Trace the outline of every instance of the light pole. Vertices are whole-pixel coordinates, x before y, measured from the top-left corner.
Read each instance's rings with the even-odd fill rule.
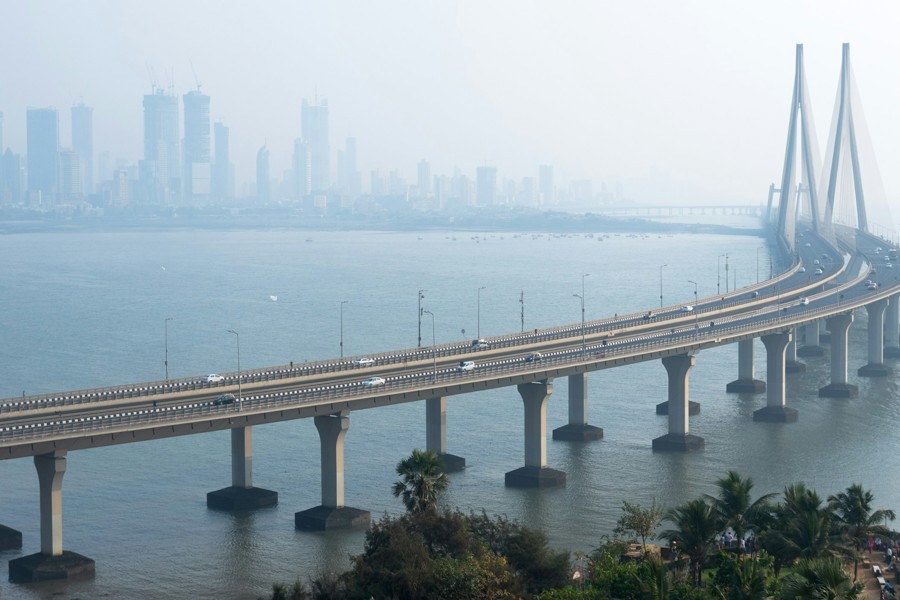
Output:
[[[691,280],[687,280],[687,282],[693,284],[695,288],[694,291],[695,300],[694,305],[696,310],[696,308],[698,297],[698,284],[695,282]]]
[[[433,382],[436,382],[436,353],[435,330],[435,319],[434,315],[431,311],[427,310],[423,310],[423,313],[431,315],[432,325],[432,346],[433,368]]]
[[[725,256],[724,254],[717,255],[717,295],[720,295],[721,271],[721,258]]]
[[[581,302],[581,311],[582,319],[581,323],[582,343],[582,353],[583,357],[586,353],[585,336],[585,321],[584,317],[585,313],[584,300],[584,296],[577,294],[573,294],[573,297],[579,298]]]
[[[340,303],[340,356],[342,359],[344,355],[343,350],[343,308],[344,304],[348,303],[350,301],[342,300]]]
[[[421,302],[424,297],[424,292],[428,290],[423,290],[419,289],[417,294],[418,298],[418,342],[417,347],[421,347],[421,325],[422,309]]]
[[[524,291],[523,289],[520,293],[520,297],[519,301],[521,306],[520,319],[521,317],[521,331],[524,332]]]
[[[240,357],[240,342],[239,333],[232,329],[229,329],[228,332],[236,336],[237,350],[238,377],[238,384],[239,388],[238,395],[238,400],[240,401],[242,397],[242,393]]]
[[[480,339],[480,296],[481,290],[486,289],[484,286],[478,288],[477,299],[477,338]]]
[[[663,308],[663,268],[668,266],[667,264],[663,264],[659,266],[659,272],[660,294],[660,308]]]
[[[698,299],[698,290],[697,283],[691,280],[687,280],[688,282],[693,284],[695,289],[694,290],[695,301],[694,304],[693,311],[695,318],[695,327],[696,335],[699,336],[698,311],[697,307]]]
[[[168,322],[174,319],[171,317],[166,317],[165,320],[165,358],[164,362],[165,370],[165,380],[168,381]]]
[[[757,247],[756,252],[756,282],[759,283],[759,250],[763,247]]]
[[[728,278],[729,274],[728,253],[725,253],[725,268],[726,278],[725,276],[726,284],[726,293],[730,292],[729,291],[729,283]]]

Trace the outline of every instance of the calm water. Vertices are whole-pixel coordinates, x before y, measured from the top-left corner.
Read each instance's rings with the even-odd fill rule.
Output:
[[[769,256],[760,239],[747,236],[567,236],[457,232],[401,233],[257,231],[168,231],[116,233],[26,234],[0,237],[6,268],[0,281],[1,397],[160,379],[164,377],[165,317],[170,317],[168,336],[170,377],[237,369],[234,329],[240,332],[242,368],[252,368],[339,355],[341,299],[344,304],[344,348],[347,356],[416,345],[417,289],[426,289],[424,307],[434,312],[437,342],[475,338],[478,321],[477,291],[482,285],[480,319],[482,337],[520,330],[520,293],[524,291],[526,329],[579,321],[582,272],[588,319],[659,306],[661,263],[665,304],[692,302],[694,279],[702,297],[725,289],[724,252],[740,286],[768,274]],[[731,467],[754,478],[757,492],[779,491],[787,484],[802,480],[827,496],[858,480],[875,492],[877,506],[900,509],[900,495],[892,459],[900,449],[894,426],[899,416],[898,377],[857,381],[854,370],[864,363],[864,312],[851,329],[851,382],[859,384],[860,398],[846,401],[817,398],[817,388],[827,383],[828,358],[808,359],[808,372],[788,378],[789,404],[801,411],[798,424],[754,424],[751,413],[765,404],[764,396],[726,395],[725,384],[737,376],[736,346],[701,352],[691,376],[691,398],[702,403],[702,413],[691,420],[691,432],[706,439],[706,451],[687,454],[653,454],[650,440],[666,432],[667,419],[655,415],[654,405],[666,399],[665,370],[658,361],[595,373],[589,379],[590,422],[605,429],[605,440],[586,445],[548,441],[548,464],[569,474],[566,488],[527,492],[503,487],[504,473],[523,465],[522,407],[513,387],[448,399],[448,450],[467,459],[468,469],[451,477],[448,505],[505,514],[546,531],[556,547],[588,551],[613,528],[623,499],[648,503],[654,497],[669,506],[713,490],[714,480]],[[361,551],[363,532],[304,533],[293,530],[293,513],[319,504],[319,442],[312,421],[302,420],[254,429],[254,484],[279,492],[279,507],[241,516],[206,510],[205,493],[231,484],[228,432],[70,453],[64,484],[64,546],[97,560],[95,580],[19,587],[6,583],[6,561],[39,550],[37,479],[31,460],[0,461],[0,522],[24,532],[23,552],[0,552],[0,598],[256,598],[273,583],[346,568],[348,554]],[[352,413],[346,448],[346,504],[380,514],[401,512],[402,504],[390,494],[395,464],[415,447],[424,447],[424,403]],[[548,413],[548,428],[566,423],[566,380],[557,380]],[[757,375],[765,380],[764,349],[757,343]],[[423,345],[431,342],[431,319],[422,322]]]

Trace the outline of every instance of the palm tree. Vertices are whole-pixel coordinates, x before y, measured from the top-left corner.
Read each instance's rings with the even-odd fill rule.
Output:
[[[751,502],[751,491],[753,487],[753,482],[751,478],[743,478],[735,471],[729,470],[724,478],[718,479],[719,494],[717,498],[706,496],[709,500],[713,502],[724,527],[733,529],[737,540],[743,540],[746,532],[759,526],[769,515],[770,508],[769,500],[776,495],[771,493],[762,496]],[[740,544],[738,552],[742,552]]]
[[[823,558],[805,559],[799,561],[794,571],[782,580],[782,599],[787,600],[856,600],[863,589],[863,584],[851,582],[840,561],[832,556]]]
[[[449,481],[446,475],[442,470],[442,464],[437,454],[433,450],[422,451],[415,448],[409,457],[404,459],[397,464],[396,472],[403,479],[394,483],[393,488],[394,497],[401,497],[408,512],[416,514],[436,510],[438,497],[448,486]]]
[[[715,540],[721,528],[721,521],[714,505],[702,499],[697,499],[688,502],[667,512],[666,519],[674,524],[676,529],[665,531],[663,536],[677,543],[680,551],[684,552],[690,559],[692,578],[695,585],[699,586],[701,582],[703,565],[706,558],[715,546]]]
[[[882,525],[887,519],[895,520],[895,511],[888,509],[871,510],[874,497],[871,491],[864,490],[861,484],[854,483],[843,492],[828,498],[829,505],[854,551],[854,581],[858,575],[858,564],[861,550],[869,535],[873,533],[888,533],[887,528]]]
[[[776,524],[767,531],[764,540],[764,546],[776,559],[776,574],[782,566],[798,558],[817,558],[830,555],[834,542],[832,530],[833,515],[815,491],[807,489],[803,483],[798,483],[785,488],[783,495],[784,500],[774,510]]]

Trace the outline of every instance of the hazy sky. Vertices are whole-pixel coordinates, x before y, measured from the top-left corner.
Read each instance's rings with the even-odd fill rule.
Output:
[[[190,63],[211,100],[211,116],[231,127],[231,152],[239,183],[253,180],[255,151],[264,143],[270,147],[273,177],[289,166],[293,138],[300,137],[300,101],[318,95],[329,99],[332,152],[349,136],[358,138],[359,166],[367,183],[370,169],[399,169],[412,182],[419,159],[430,160],[433,173],[451,173],[456,166],[473,177],[476,165],[495,165],[501,177],[536,175],[537,164],[554,164],[558,180],[626,181],[652,172],[707,188],[728,201],[763,202],[769,183],[781,178],[796,42],[805,44],[807,76],[820,144],[824,147],[837,87],[842,42],[850,42],[853,65],[888,197],[900,194],[900,76],[900,6],[891,1],[873,2],[760,0],[743,2],[664,0],[626,2],[574,1],[300,1],[260,2],[157,0],[152,2],[32,0],[4,3],[0,25],[0,111],[5,113],[4,144],[25,153],[25,107],[55,105],[60,111],[62,146],[70,146],[70,106],[80,100],[94,107],[95,149],[134,161],[142,155],[142,96],[151,91],[150,67],[158,84],[167,84],[172,72],[178,96],[197,86]]]

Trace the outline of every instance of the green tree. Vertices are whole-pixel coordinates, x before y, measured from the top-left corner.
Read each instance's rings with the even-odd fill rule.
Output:
[[[866,544],[869,535],[875,533],[889,533],[883,524],[887,519],[895,520],[894,510],[886,509],[872,510],[872,504],[874,497],[871,491],[864,490],[861,484],[854,483],[843,492],[828,498],[829,505],[841,527],[842,532],[853,550],[854,568],[854,582],[858,576],[858,565],[862,547]]]
[[[773,509],[774,523],[761,537],[762,546],[776,559],[774,564],[776,576],[782,567],[800,558],[816,558],[828,556],[833,552],[835,538],[832,525],[833,514],[814,490],[809,490],[802,482],[785,487],[783,494],[783,501]]]
[[[649,508],[623,501],[623,515],[619,518],[614,533],[618,535],[635,535],[639,537],[642,545],[642,549],[646,549],[646,538],[651,537],[655,534],[656,529],[660,526],[664,512],[664,508],[657,505],[654,498]]]
[[[714,503],[723,528],[731,528],[734,532],[737,540],[743,540],[747,531],[754,530],[760,525],[767,521],[771,508],[768,502],[776,495],[770,493],[751,501],[751,493],[753,486],[752,478],[743,478],[735,471],[729,470],[725,476],[716,482],[719,489],[718,497],[706,497]]]
[[[774,581],[773,559],[763,551],[755,560],[744,560],[738,556],[721,552],[719,558],[719,566],[714,579],[714,588],[722,600],[764,600],[771,597],[769,581]]]
[[[794,570],[782,580],[782,588],[781,599],[786,600],[856,600],[863,589],[862,584],[852,581],[837,558],[832,556],[823,558],[801,559]]]
[[[662,534],[667,538],[676,542],[680,551],[689,556],[693,584],[699,586],[702,580],[702,572],[705,560],[715,546],[715,540],[721,528],[721,520],[714,505],[709,503],[702,499],[697,499],[670,510],[666,514],[666,519],[675,525],[676,529],[668,530]]]
[[[415,448],[409,457],[399,462],[396,467],[396,472],[403,479],[393,484],[393,493],[395,497],[401,497],[406,509],[411,513],[416,513],[436,510],[439,495],[448,487],[449,481],[446,475],[442,470],[442,464],[437,454],[433,450],[422,451]]]

